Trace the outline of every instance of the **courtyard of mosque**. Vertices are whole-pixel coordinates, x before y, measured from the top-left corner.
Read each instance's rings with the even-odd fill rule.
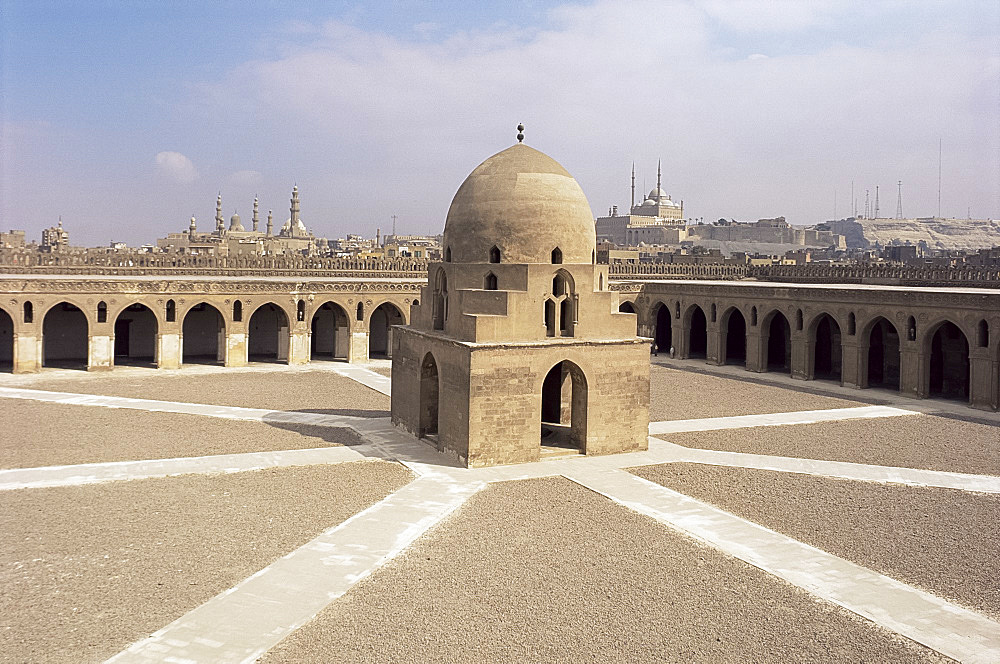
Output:
[[[0,660],[16,662],[262,662],[895,661],[1000,662],[1000,415],[941,400],[914,400],[886,391],[856,389],[662,357],[651,357],[649,451],[595,457],[576,455],[511,466],[466,469],[389,424],[389,362],[189,367],[174,371],[119,367],[112,375],[53,369],[36,374],[0,376],[0,472],[3,573],[0,596]]]

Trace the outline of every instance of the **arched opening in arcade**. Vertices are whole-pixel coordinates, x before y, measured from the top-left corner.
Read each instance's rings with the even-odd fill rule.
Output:
[[[432,354],[427,352],[421,364],[419,391],[419,437],[424,438],[437,439],[439,428],[439,377],[437,364]]]
[[[764,364],[768,372],[790,373],[791,367],[791,328],[787,318],[780,312],[774,311],[767,325],[768,335],[766,345],[766,358]]]
[[[830,380],[840,382],[842,378],[842,351],[840,326],[833,317],[824,313],[815,324],[813,342],[813,378],[820,380]]]
[[[224,362],[226,342],[225,333],[225,324],[222,314],[212,305],[205,303],[199,303],[190,309],[183,318],[182,331],[182,364],[220,364]]]
[[[11,372],[13,367],[14,324],[12,317],[5,309],[0,309],[0,372]]]
[[[156,341],[158,326],[155,314],[145,305],[135,303],[121,311],[115,321],[114,330],[114,352],[116,365],[129,365],[152,366],[156,359]]]
[[[86,369],[88,365],[88,322],[85,314],[76,306],[67,302],[62,302],[49,309],[43,321],[43,367],[79,368]]]
[[[746,367],[746,321],[741,311],[734,307],[723,314],[723,322],[722,329],[724,336],[721,345],[723,354],[722,363]]]
[[[392,325],[404,325],[404,317],[399,308],[387,302],[380,305],[373,311],[369,323],[369,357],[390,359],[392,348]]]
[[[968,401],[969,397],[969,382],[970,374],[968,341],[961,329],[949,321],[945,321],[934,332],[930,340],[929,357],[928,388],[927,393],[930,397]]]
[[[900,344],[899,335],[894,325],[883,317],[879,317],[871,324],[867,339],[867,351],[863,356],[867,362],[867,367],[865,373],[867,387],[872,387],[898,390],[900,386]]]
[[[289,324],[288,317],[283,309],[272,303],[267,303],[258,307],[250,318],[247,329],[248,333],[247,344],[248,360],[256,362],[287,362],[289,349]]]
[[[541,399],[541,437],[542,457],[563,454],[568,450],[585,451],[588,391],[586,378],[583,372],[575,363],[565,360],[551,368],[543,381]]]
[[[326,302],[317,309],[312,317],[310,342],[311,350],[310,360],[347,360],[349,353],[350,332],[349,327],[349,318],[345,309],[336,303]]]
[[[703,359],[707,357],[707,320],[704,312],[699,306],[695,305],[691,311],[689,318],[688,331],[688,358],[701,358]]]
[[[672,346],[672,321],[669,307],[661,302],[656,309],[655,322],[654,339],[657,352],[668,352]]]

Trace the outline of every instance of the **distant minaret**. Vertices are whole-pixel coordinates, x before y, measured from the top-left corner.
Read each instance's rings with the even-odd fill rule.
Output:
[[[196,218],[193,214],[190,219],[189,228],[189,232],[193,235],[196,231]]]
[[[266,228],[266,235],[269,237],[273,235],[273,211],[269,209]]]
[[[290,210],[290,233],[294,235],[299,220],[300,210],[300,205],[298,197],[298,192],[297,185],[293,186]]]
[[[376,244],[377,246],[381,246],[381,239],[380,228],[377,228],[376,237]]]
[[[252,227],[254,232],[258,232],[259,224],[259,203],[258,198],[259,197],[255,196],[253,207]]]
[[[657,177],[657,200],[658,204],[661,196],[661,162],[662,161],[658,160]]]
[[[220,232],[224,230],[224,221],[222,213],[222,205],[221,192],[217,196],[216,215],[216,231]]]
[[[631,178],[631,207],[634,208],[635,206],[635,165],[633,160]]]

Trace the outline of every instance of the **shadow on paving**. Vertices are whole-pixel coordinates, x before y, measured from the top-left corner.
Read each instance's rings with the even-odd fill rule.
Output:
[[[365,441],[355,431],[347,427],[340,427],[322,426],[273,420],[265,418],[264,423],[275,428],[300,434],[305,437],[316,438],[328,444],[348,446],[362,445]],[[302,448],[314,447],[314,444],[305,444]]]

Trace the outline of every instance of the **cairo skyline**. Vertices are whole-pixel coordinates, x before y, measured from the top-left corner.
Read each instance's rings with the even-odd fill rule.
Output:
[[[62,215],[73,244],[100,245],[113,239],[135,245],[184,229],[193,213],[204,231],[212,226],[217,192],[222,192],[224,218],[236,213],[249,220],[254,195],[283,224],[293,183],[301,190],[303,220],[319,236],[387,232],[396,213],[399,233],[437,233],[466,168],[513,143],[516,123],[526,124],[526,144],[556,155],[581,185],[596,216],[629,204],[629,173],[634,159],[640,191],[654,187],[657,161],[662,158],[664,187],[691,217],[752,219],[782,215],[795,224],[816,224],[836,216],[850,216],[851,179],[860,211],[866,190],[879,185],[882,217],[895,213],[897,179],[903,181],[903,212],[907,217],[937,214],[938,140],[943,144],[941,213],[947,217],[1000,217],[1000,10],[992,3],[964,3],[959,7],[908,7],[896,3],[688,2],[664,3],[529,3],[477,6],[404,3],[389,11],[344,3],[291,9],[272,2],[250,10],[182,3],[163,9],[3,0],[1,226],[26,230],[32,240]]]

